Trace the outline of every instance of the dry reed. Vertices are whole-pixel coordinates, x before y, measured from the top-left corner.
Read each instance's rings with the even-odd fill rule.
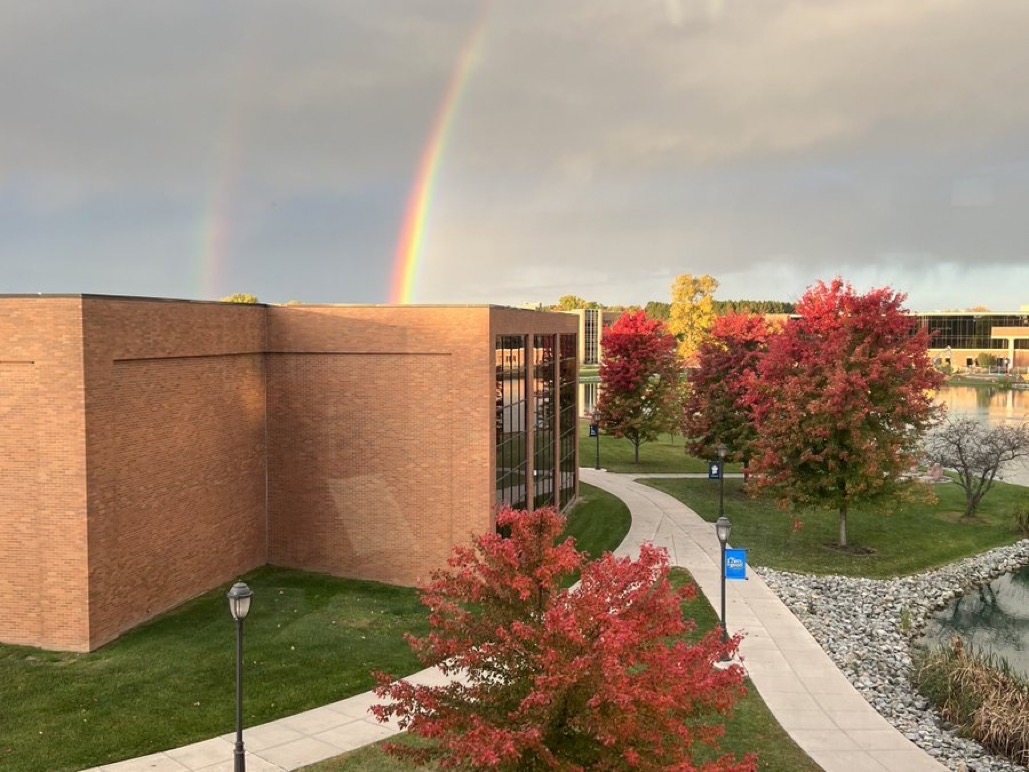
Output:
[[[978,652],[958,638],[954,638],[950,649],[942,648],[928,652],[920,659],[914,674],[914,683],[937,707],[944,719],[956,725],[962,733],[971,736],[992,752],[1009,758],[1023,765],[1029,765],[1029,683],[1012,672],[1006,661],[991,654]]]

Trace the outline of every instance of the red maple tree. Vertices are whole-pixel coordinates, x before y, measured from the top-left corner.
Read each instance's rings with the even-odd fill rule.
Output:
[[[681,604],[696,595],[693,586],[675,590],[669,582],[666,552],[645,544],[637,561],[610,556],[588,563],[570,539],[559,544],[565,520],[551,508],[533,512],[501,511],[496,524],[511,531],[509,539],[491,533],[477,538],[472,547],[456,547],[447,571],[437,572],[422,596],[430,611],[431,634],[409,641],[424,664],[437,666],[454,680],[444,686],[416,685],[379,675],[378,695],[391,701],[371,709],[379,720],[397,719],[401,727],[434,741],[427,750],[393,745],[388,750],[420,762],[433,758],[443,767],[512,770],[554,769],[567,770],[676,769],[708,772],[757,769],[754,757],[738,762],[728,755],[707,763],[693,763],[690,753],[696,743],[714,747],[724,730],[719,720],[743,691],[740,667],[717,668],[714,663],[736,652],[738,638],[723,645],[716,630],[694,644],[682,639],[693,625],[683,619]],[[581,569],[580,584],[564,590],[562,580]]]
[[[892,501],[901,493],[901,477],[921,452],[921,437],[940,415],[930,392],[942,383],[942,375],[933,367],[928,354],[929,337],[903,309],[904,295],[884,287],[860,294],[839,277],[830,284],[820,283],[809,289],[797,306],[798,318],[789,320],[780,334],[773,336],[755,374],[748,377],[747,405],[751,408],[757,433],[754,469],[761,474],[758,484],[778,494],[783,505],[818,506],[839,512],[839,545],[847,546],[847,515],[852,505]]]
[[[746,402],[748,376],[755,372],[772,331],[764,317],[748,314],[731,314],[717,318],[708,338],[698,349],[698,368],[690,377],[688,398],[683,409],[682,430],[687,440],[687,449],[692,455],[702,458],[713,458],[720,442],[727,447],[727,460],[743,461],[745,470],[754,454],[755,431],[750,407]]]
[[[599,426],[619,438],[626,437],[634,444],[635,462],[639,464],[639,449],[641,444],[654,439],[662,432],[671,430],[677,422],[682,374],[682,364],[676,353],[676,340],[668,331],[663,322],[649,318],[645,312],[626,313],[604,331],[602,339],[603,357],[600,368],[601,389],[596,409]]]

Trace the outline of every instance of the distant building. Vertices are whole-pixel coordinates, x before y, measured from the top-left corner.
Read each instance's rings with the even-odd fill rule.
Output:
[[[490,306],[267,306],[82,295],[0,298],[0,642],[79,651],[93,650],[140,623],[259,566],[267,564],[413,586],[445,562],[454,545],[493,527],[496,504],[566,507],[577,496],[576,389],[577,322],[567,316]]]
[[[604,330],[615,322],[624,314],[620,311],[608,311],[600,309],[577,309],[559,312],[576,316],[578,320],[578,360],[580,368],[595,368],[599,366],[603,353],[602,338]],[[599,383],[594,375],[581,380],[579,391],[579,407],[581,415],[588,415],[597,403],[599,388]]]
[[[988,354],[996,358],[996,366],[998,370],[1025,372],[1029,366],[1029,306],[1023,306],[1019,312],[948,312],[914,313],[920,328],[928,330],[932,338],[930,354],[937,363],[961,370],[977,367],[980,354]]]
[[[578,321],[578,331],[579,337],[578,356],[580,367],[594,367],[599,365],[602,355],[602,336],[604,330],[622,316],[622,311],[608,311],[600,309],[575,309],[558,312],[575,316]]]

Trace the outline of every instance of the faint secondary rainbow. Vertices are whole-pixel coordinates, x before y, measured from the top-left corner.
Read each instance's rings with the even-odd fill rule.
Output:
[[[455,65],[420,160],[416,177],[409,196],[403,224],[395,255],[389,303],[411,303],[424,249],[427,225],[431,211],[434,187],[440,164],[459,105],[482,44],[491,2],[485,2],[478,21],[470,33]]]
[[[195,267],[195,275],[200,299],[214,300],[230,292],[226,283],[233,242],[233,215],[243,170],[248,136],[248,117],[245,113],[247,94],[256,91],[254,63],[260,42],[258,25],[253,20],[242,32],[242,38],[233,65],[230,81],[231,90],[224,104],[220,127],[212,150],[210,180],[201,221]],[[236,287],[231,292],[247,290]]]

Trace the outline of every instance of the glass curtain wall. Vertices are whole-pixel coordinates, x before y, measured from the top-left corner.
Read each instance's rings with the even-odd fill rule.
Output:
[[[577,470],[576,457],[577,429],[576,370],[577,344],[576,335],[564,334],[560,336],[559,426],[560,436],[560,457],[559,461],[560,483],[559,500],[562,508],[572,501],[575,495]]]
[[[600,315],[600,311],[595,309],[586,309],[584,312],[584,359],[583,363],[587,365],[595,365],[599,363]]]
[[[1029,327],[1029,319],[1020,315],[992,315],[988,314],[972,315],[918,315],[919,326],[929,330],[932,335],[931,349],[943,349],[949,347],[956,350],[980,350],[1007,349],[1007,343],[999,339],[990,339],[992,327]],[[1029,345],[1029,341],[1016,341],[1016,349]]]
[[[556,435],[557,413],[555,338],[554,334],[541,335],[537,334],[534,338],[533,357],[534,365],[533,394],[535,418],[534,447],[534,488],[533,507],[538,508],[555,505],[555,461],[554,456]]]
[[[497,503],[517,509],[525,509],[527,505],[527,428],[528,406],[527,401],[526,336],[507,335],[497,336],[495,344],[496,387],[496,489]]]

